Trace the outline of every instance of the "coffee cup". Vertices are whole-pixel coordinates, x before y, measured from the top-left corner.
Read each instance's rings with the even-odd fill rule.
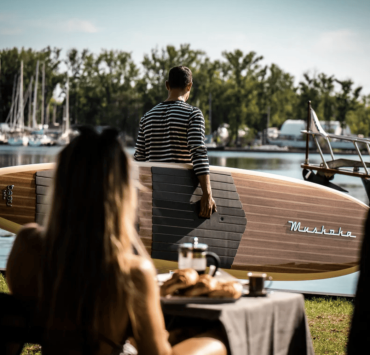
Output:
[[[196,270],[199,275],[204,274],[207,266],[207,257],[212,259],[215,267],[210,271],[211,276],[215,275],[219,267],[220,263],[220,259],[216,253],[210,252],[208,250],[208,245],[203,243],[198,243],[198,239],[199,238],[195,237],[193,243],[184,243],[179,246],[178,253],[178,269],[192,268]]]
[[[265,296],[266,294],[265,285],[265,281],[267,280],[272,281],[272,277],[268,277],[265,273],[254,273],[250,272],[248,273],[249,283],[249,295],[252,296]]]

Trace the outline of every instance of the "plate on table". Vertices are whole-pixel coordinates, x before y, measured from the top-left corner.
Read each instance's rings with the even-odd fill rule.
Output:
[[[160,286],[166,281],[170,279],[172,277],[172,273],[164,273],[162,274],[157,274],[156,277],[159,287]]]
[[[174,296],[168,296],[166,297],[161,297],[161,303],[166,304],[183,304],[181,305],[190,304],[215,304],[232,303],[236,302],[239,298],[238,299],[230,298],[225,298],[217,297],[219,298],[203,297],[196,297]]]
[[[245,289],[244,287],[242,294],[242,297],[267,297],[268,295],[273,293],[273,291],[269,290],[264,290],[260,292],[252,293],[249,292],[249,289]]]

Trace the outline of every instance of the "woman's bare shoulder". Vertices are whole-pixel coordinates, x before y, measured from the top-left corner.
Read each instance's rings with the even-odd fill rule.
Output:
[[[30,246],[39,246],[42,242],[42,235],[44,228],[39,225],[36,223],[30,223],[25,225],[19,230],[19,231],[16,238],[17,243],[24,243]]]
[[[156,271],[152,262],[148,259],[137,255],[133,255],[130,259],[130,270],[133,280],[136,285],[140,285],[144,286],[143,284],[153,283],[155,279],[156,275]]]
[[[27,297],[37,297],[38,293],[37,289],[38,281],[38,276],[40,272],[41,264],[40,258],[42,249],[42,233],[43,229],[38,225],[34,223],[24,226],[18,233],[9,256],[7,263],[7,279],[9,288],[12,293]]]

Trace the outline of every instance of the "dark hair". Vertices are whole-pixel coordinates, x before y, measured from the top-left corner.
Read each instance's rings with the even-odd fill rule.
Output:
[[[184,66],[178,66],[170,69],[169,74],[169,78],[168,82],[171,89],[179,88],[183,89],[192,82],[192,73],[190,69]]]
[[[95,332],[99,330],[105,314],[111,321],[106,326],[114,329],[114,315],[117,311],[117,306],[124,298],[130,319],[134,319],[134,332],[136,327],[136,320],[132,310],[132,300],[138,297],[132,282],[129,261],[134,249],[145,256],[144,249],[135,231],[136,206],[136,193],[131,178],[131,167],[130,160],[118,139],[118,131],[111,128],[105,129],[100,135],[91,127],[83,126],[78,128],[80,135],[73,139],[59,154],[54,178],[53,195],[44,237],[46,254],[41,279],[41,295],[40,302],[51,302],[49,317],[49,327],[65,319],[75,322],[78,326],[85,327]]]

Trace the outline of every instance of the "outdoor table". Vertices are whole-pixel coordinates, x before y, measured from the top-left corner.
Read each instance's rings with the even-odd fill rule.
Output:
[[[162,303],[163,313],[167,316],[188,317],[216,321],[220,321],[223,326],[227,336],[231,355],[277,355],[314,354],[312,342],[305,312],[303,295],[299,294],[274,292],[264,297],[243,297],[234,303],[212,304],[190,304],[183,305]]]

